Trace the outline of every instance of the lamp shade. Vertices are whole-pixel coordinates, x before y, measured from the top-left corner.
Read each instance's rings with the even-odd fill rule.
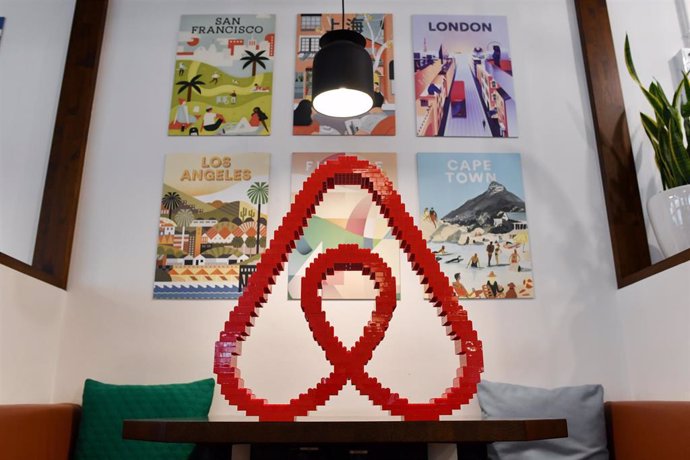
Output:
[[[335,117],[350,117],[360,115],[368,111],[373,105],[373,79],[372,60],[365,48],[366,41],[362,35],[354,31],[341,29],[329,31],[320,38],[320,49],[314,58],[312,74],[313,106],[315,110],[325,115]]]

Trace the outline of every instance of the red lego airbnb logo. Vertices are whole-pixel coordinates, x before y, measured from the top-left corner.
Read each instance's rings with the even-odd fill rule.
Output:
[[[228,401],[249,415],[258,416],[261,421],[289,421],[315,410],[340,391],[348,380],[364,395],[381,408],[406,420],[437,420],[442,415],[448,415],[470,400],[475,393],[483,367],[482,347],[447,278],[443,273],[391,183],[380,170],[368,162],[349,156],[342,156],[325,163],[315,171],[304,184],[252,276],[216,343],[214,369],[223,394]],[[358,185],[367,190],[378,205],[416,273],[426,288],[430,303],[436,308],[448,335],[455,344],[455,351],[459,358],[459,366],[451,387],[438,397],[424,403],[413,403],[384,387],[364,370],[375,349],[383,339],[396,305],[395,280],[389,268],[377,254],[355,245],[341,245],[319,255],[307,269],[303,279],[301,305],[314,338],[324,351],[333,369],[329,375],[287,404],[274,404],[254,396],[250,389],[244,387],[237,364],[242,342],[246,340],[264,302],[307,223],[325,194],[337,185]],[[326,277],[340,271],[355,271],[372,279],[378,292],[374,309],[362,335],[351,349],[344,347],[323,312],[319,290]]]

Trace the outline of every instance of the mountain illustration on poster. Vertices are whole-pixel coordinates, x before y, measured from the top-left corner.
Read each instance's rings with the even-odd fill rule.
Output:
[[[418,153],[418,176],[420,206],[419,225],[424,237],[444,272],[451,281],[458,297],[468,299],[494,299],[531,298],[535,295],[532,268],[532,250],[529,236],[520,158],[519,154]]]

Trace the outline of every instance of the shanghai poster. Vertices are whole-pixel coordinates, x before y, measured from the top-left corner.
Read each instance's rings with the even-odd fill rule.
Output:
[[[365,47],[372,60],[374,103],[372,108],[363,115],[346,118],[329,117],[315,111],[312,106],[312,70],[314,57],[319,49],[319,38],[327,31],[341,28],[342,16],[338,14],[299,14],[297,20],[297,25],[293,109],[293,135],[352,135],[391,136],[395,135],[395,110],[393,38],[393,18],[391,14],[345,14],[345,28],[355,31],[363,35],[366,41]]]
[[[178,37],[171,104],[169,108],[168,134],[172,136],[201,136],[270,135],[271,115],[273,84],[273,64],[275,52],[275,17],[271,15],[183,15],[181,21]]]
[[[423,236],[460,299],[487,299],[534,298],[531,246],[529,235],[520,157],[519,153],[481,154],[438,153],[419,153],[417,157],[420,211],[418,219]]]
[[[518,129],[513,72],[513,63],[506,16],[461,16],[419,15],[413,17],[412,24],[416,123],[417,137],[518,137]]]
[[[234,299],[240,296],[266,247],[269,187],[268,181],[270,155],[265,153],[220,155],[174,154],[166,157],[160,212],[154,290],[154,299]]]

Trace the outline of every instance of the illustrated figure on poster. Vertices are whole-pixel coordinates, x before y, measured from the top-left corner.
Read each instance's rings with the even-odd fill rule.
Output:
[[[493,257],[495,247],[492,241],[487,245],[486,249],[488,261],[488,265],[486,266],[490,267],[491,265],[492,255]]]
[[[470,259],[468,263],[468,267],[475,268],[479,268],[479,257],[477,253],[474,253],[472,257]]]
[[[174,120],[174,124],[179,125],[180,132],[184,132],[187,127],[196,121],[196,117],[190,115],[189,112],[186,99],[180,98],[178,101],[178,106]]]
[[[488,290],[486,291],[487,297],[491,297],[495,298],[499,296],[499,294],[503,292],[504,288],[500,286],[496,280],[496,275],[492,270],[488,276],[488,280],[486,284]]]
[[[249,121],[249,124],[254,127],[258,127],[260,123],[266,131],[269,132],[268,125],[267,127],[266,121],[269,117],[258,107],[254,107],[252,111],[251,117]]]
[[[219,80],[220,76],[217,72],[214,72],[211,76],[211,83],[214,83],[212,84],[217,85]]]
[[[311,101],[307,99],[302,99],[293,112],[293,126],[295,127],[294,132],[296,134],[311,134],[318,133],[320,128],[319,124],[313,118],[313,106]]]
[[[494,45],[493,47],[493,51],[492,58],[495,66],[499,67],[500,69],[501,57],[501,50],[499,45]]]
[[[429,212],[429,219],[434,226],[435,229],[437,225],[436,223],[438,217],[436,212],[433,207],[432,207]]]
[[[461,277],[460,273],[455,273],[454,276],[454,281],[452,285],[458,297],[462,298],[467,297],[469,297],[469,293],[462,283],[461,282]]]
[[[183,76],[186,69],[186,67],[184,63],[180,62],[178,65],[178,76]]]
[[[509,259],[510,265],[510,269],[514,271],[519,271],[519,267],[520,257],[517,251],[517,249],[514,249],[512,254],[511,254]]]
[[[494,257],[495,263],[496,265],[500,265],[499,259],[500,249],[500,245],[497,244],[494,251]]]
[[[512,299],[517,298],[516,285],[512,282],[511,282],[507,284],[508,289],[506,292],[504,297]]]
[[[438,250],[432,251],[433,254],[445,255],[446,253],[445,246],[440,246],[442,247]]]
[[[203,117],[203,129],[210,132],[217,131],[221,124],[225,122],[224,118],[220,114],[213,112],[213,107],[207,107],[206,112]]]

